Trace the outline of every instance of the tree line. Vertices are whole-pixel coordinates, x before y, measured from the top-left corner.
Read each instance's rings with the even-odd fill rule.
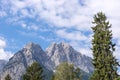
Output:
[[[56,72],[55,72],[50,80],[81,80],[81,73],[79,68],[74,68],[73,64],[70,64],[66,62],[65,62],[63,63],[62,63],[57,67]],[[33,64],[26,69],[26,73],[22,76],[22,80],[45,80],[45,76],[43,72],[43,68],[41,67],[39,63],[35,62]],[[12,80],[12,79],[9,74],[5,77],[5,80]]]
[[[94,71],[89,80],[120,80],[120,78],[117,72],[119,66],[120,66],[115,57],[114,55],[113,57],[113,53],[115,50],[115,45],[112,41],[112,34],[111,25],[107,19],[107,18],[104,13],[100,12],[94,15],[94,21],[92,22],[94,26],[92,27],[93,33],[92,46],[91,51],[92,49],[93,56],[92,63],[94,67]],[[56,69],[56,70],[51,79],[52,80],[82,80],[81,77],[81,70],[79,68],[75,68],[73,64],[70,64],[66,62],[65,63],[61,63]],[[44,80],[44,76],[42,67],[37,63],[36,62],[31,65],[31,66],[26,69],[26,73],[23,76],[23,80]],[[11,78],[9,74],[5,77],[5,80],[11,80]]]

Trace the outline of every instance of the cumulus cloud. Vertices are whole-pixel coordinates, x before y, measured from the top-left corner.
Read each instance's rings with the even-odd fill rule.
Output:
[[[72,1],[66,0],[50,0],[52,1],[46,0],[13,0],[9,0],[7,4],[5,3],[6,1],[7,0],[3,1],[2,2],[10,7],[9,10],[12,14],[16,16],[16,15],[22,18],[27,17],[31,17],[37,19],[43,19],[50,23],[51,24],[55,25],[57,27],[65,27],[69,28],[73,27],[82,30],[90,30],[90,29],[92,18],[93,15],[98,12],[101,11],[105,12],[108,17],[111,21],[114,27],[112,28],[116,30],[115,26],[117,26],[114,24],[117,24],[116,21],[119,21],[120,17],[119,19],[120,14],[119,7],[120,7],[119,3],[120,1],[118,0],[94,0],[83,0],[85,1],[79,0],[70,0]]]
[[[21,24],[22,28],[29,30],[34,30],[35,31],[39,30],[39,27],[33,24],[29,24],[23,23]]]
[[[85,44],[86,45],[90,44],[90,40],[91,38],[92,37],[88,36],[92,34],[87,35],[85,34],[89,31],[91,31],[91,27],[92,25],[91,23],[93,19],[93,15],[100,11],[102,11],[107,15],[108,19],[112,25],[113,37],[115,40],[116,38],[117,48],[115,54],[115,55],[120,57],[120,55],[118,55],[118,52],[120,52],[120,31],[119,27],[120,23],[119,21],[120,21],[120,0],[70,0],[31,0],[2,0],[0,1],[2,5],[0,5],[2,9],[3,13],[2,11],[0,14],[1,15],[7,16],[9,14],[15,17],[15,18],[13,21],[18,21],[21,19],[27,18],[31,18],[38,22],[42,21],[41,20],[45,21],[44,20],[49,24],[54,25],[51,27],[57,28],[76,29],[80,31],[78,32],[75,31],[71,32],[67,32],[67,30],[60,29],[56,29],[55,33],[61,38],[63,38],[71,41],[72,42],[76,42],[77,45],[76,39],[78,42],[79,40],[84,42]],[[41,27],[39,26],[33,25],[29,25],[25,23],[24,22],[21,26],[26,29],[32,29],[36,30]],[[85,53],[85,51],[86,47],[85,48],[80,51],[84,53]],[[79,48],[81,46],[80,44]],[[6,6],[8,7],[3,7]],[[10,20],[12,21],[11,19]]]
[[[4,48],[6,46],[6,42],[2,39],[0,39],[0,48]]]
[[[87,37],[80,32],[76,31],[72,32],[68,32],[64,29],[60,30],[57,30],[56,33],[59,37],[64,38],[70,40],[84,41],[88,39]]]
[[[0,11],[0,17],[3,17],[7,15],[6,12],[2,11]]]
[[[115,0],[95,0],[97,1],[91,0],[86,0],[83,2],[78,1],[80,0],[70,0],[72,1],[66,0],[50,0],[52,1],[46,0],[22,0],[24,1],[18,0],[10,0],[10,5],[11,3],[10,10],[11,12],[12,10],[12,14],[17,15],[18,15],[23,18],[24,17],[30,17],[34,18],[41,19],[41,18],[46,20],[47,21],[51,24],[55,25],[57,27],[65,27],[69,28],[74,27],[81,30],[90,30],[90,27],[92,19],[93,14],[97,13],[97,12],[101,11],[105,12],[108,16],[110,20],[117,20],[118,22],[120,18],[118,18],[120,15],[118,11],[120,6],[119,4],[119,0],[113,1]],[[114,21],[111,23],[114,25],[115,25]],[[82,2],[83,4],[83,5],[81,4]],[[114,30],[114,27],[113,28]]]
[[[10,52],[5,50],[4,48],[6,47],[6,43],[5,39],[0,37],[0,59],[8,60],[9,58],[13,56],[14,55]]]
[[[86,30],[89,30],[88,24],[85,23],[90,23],[90,16],[88,15],[84,15],[86,14],[82,13],[84,9],[82,9],[84,8],[80,5],[79,0],[71,0],[73,1],[65,0],[50,0],[52,1],[46,0],[21,0],[23,1],[19,0],[10,0],[9,3],[9,5],[7,4],[9,7],[10,5],[9,11],[10,11],[12,15],[16,16],[16,15],[20,17],[18,19],[27,17],[31,18],[35,18],[36,20],[43,19],[47,21],[49,23],[57,27],[68,27],[66,28],[76,27],[77,29],[84,30],[86,27]],[[81,25],[82,23],[82,27]]]
[[[90,48],[88,47],[86,48],[80,48],[79,51],[83,53],[82,54],[89,56],[89,57],[93,57],[92,54],[92,52]]]

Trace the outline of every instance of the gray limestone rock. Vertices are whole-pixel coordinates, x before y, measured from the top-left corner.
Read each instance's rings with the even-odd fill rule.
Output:
[[[78,67],[84,71],[88,73],[92,72],[93,70],[93,66],[91,62],[92,59],[91,58],[81,54],[81,53],[76,51],[76,50],[72,48],[73,47],[68,44],[64,42],[62,42],[58,44],[54,43],[46,49],[46,53],[49,58],[48,63],[51,64],[53,64],[48,67],[52,69],[50,70],[55,70],[56,66],[57,66],[62,62],[67,62],[71,63],[75,65],[75,67]]]
[[[1,75],[1,80],[4,80],[4,78],[7,74],[11,74],[10,75],[12,78],[12,80],[21,80],[22,78],[22,76],[25,72],[26,68],[32,64],[32,63],[36,61],[37,62],[38,62],[42,65],[43,65],[45,56],[45,53],[44,52],[38,44],[36,44],[29,42],[31,43],[29,43],[21,50],[16,53],[15,54],[12,58],[10,58],[8,63],[4,66],[3,71]]]
[[[88,73],[92,72],[93,71],[93,67],[91,62],[91,58],[84,55],[83,55],[75,50],[68,44],[64,42],[58,43],[60,44],[54,43],[47,48],[46,51],[43,51],[41,47],[37,44],[31,42],[29,43],[22,49],[16,53],[14,55],[12,58],[10,58],[6,65],[3,67],[2,72],[0,76],[1,77],[0,80],[4,80],[4,77],[9,73],[12,78],[12,80],[21,80],[22,78],[22,76],[25,72],[26,68],[32,64],[32,63],[36,61],[37,62],[42,66],[43,66],[44,70],[44,74],[49,74],[46,78],[46,80],[49,80],[50,78],[50,74],[51,76],[53,71],[54,73],[54,71],[59,64],[63,62],[67,62],[71,63],[75,65],[75,67],[78,67],[84,71]]]

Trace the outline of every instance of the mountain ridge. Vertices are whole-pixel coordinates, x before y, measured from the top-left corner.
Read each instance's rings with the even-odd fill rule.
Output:
[[[92,59],[88,57],[84,55],[83,55],[75,50],[74,49],[74,48],[67,43],[63,42],[59,43],[60,44],[55,43],[51,44],[45,51],[42,49],[40,45],[30,42],[31,43],[29,43],[22,48],[22,49],[15,53],[13,57],[9,59],[8,63],[4,66],[1,74],[1,80],[4,80],[4,77],[8,74],[10,74],[12,76],[13,80],[21,80],[22,78],[22,76],[25,72],[26,68],[32,64],[33,62],[37,62],[43,66],[45,71],[45,72],[50,73],[48,72],[53,72],[59,64],[63,62],[67,62],[71,63],[75,65],[75,67],[79,67],[80,68],[84,71],[88,73],[91,73],[89,72],[93,71],[93,67],[90,61]],[[47,78],[46,80],[48,80]]]
[[[59,63],[63,62],[67,62],[72,63],[76,66],[74,67],[79,67],[80,68],[84,71],[88,73],[93,71],[93,67],[92,64],[87,61],[88,59],[91,63],[91,58],[86,56],[87,55],[83,55],[79,52],[75,50],[72,46],[67,43],[63,42],[59,43],[58,44],[56,43],[51,44],[46,50],[47,51],[45,51],[50,58],[50,59],[54,62],[52,63],[56,65],[53,67],[52,65],[52,68],[56,67],[58,67],[56,66],[60,64]],[[91,66],[87,66],[86,68],[86,64],[89,64]],[[80,65],[85,65],[83,66],[78,66]],[[81,63],[86,63],[84,64]],[[56,58],[57,57],[59,58]]]

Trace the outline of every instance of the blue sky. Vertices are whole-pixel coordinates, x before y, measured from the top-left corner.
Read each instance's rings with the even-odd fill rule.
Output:
[[[91,47],[92,32],[91,28],[94,14],[95,14],[100,11],[103,11],[112,25],[113,37],[113,43],[114,41],[117,45],[116,46],[116,50],[114,54],[116,58],[120,60],[120,25],[120,10],[119,12],[120,4],[120,0],[70,0],[72,1],[66,0],[0,0],[0,59],[4,59],[8,60],[12,55],[23,47],[23,46],[29,42],[34,42],[40,44],[43,49],[45,50],[52,42],[56,42],[58,43],[64,41],[70,44],[77,50],[81,52],[81,53],[91,57],[92,53],[90,49]]]

